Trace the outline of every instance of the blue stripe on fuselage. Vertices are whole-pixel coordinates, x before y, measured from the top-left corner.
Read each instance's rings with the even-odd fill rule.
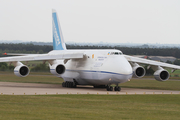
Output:
[[[99,71],[85,70],[71,70],[67,69],[66,71],[70,71],[79,72],[89,72],[100,73],[104,73],[118,75],[127,75],[128,76],[133,74],[134,73],[128,74],[123,74],[111,72],[105,71]],[[52,70],[56,70],[54,69],[49,69]]]

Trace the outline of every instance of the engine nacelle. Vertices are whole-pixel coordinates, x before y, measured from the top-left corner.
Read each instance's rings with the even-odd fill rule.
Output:
[[[14,74],[19,77],[26,77],[29,73],[30,71],[28,67],[22,64],[23,65],[16,66],[14,69]]]
[[[66,69],[64,65],[60,64],[52,64],[54,65],[50,66],[50,72],[55,75],[60,75],[64,73]]]
[[[168,71],[163,69],[158,69],[160,70],[157,70],[154,74],[155,79],[159,81],[165,81],[169,79],[169,75]]]
[[[142,66],[137,65],[132,68],[133,70],[133,77],[138,78],[140,78],[144,76],[146,71],[145,70]]]

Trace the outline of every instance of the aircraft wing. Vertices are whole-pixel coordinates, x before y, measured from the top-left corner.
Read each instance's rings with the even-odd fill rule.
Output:
[[[156,61],[144,59],[145,58],[140,58],[127,55],[124,55],[124,56],[129,62],[133,62],[142,64],[146,64],[154,66],[159,66],[165,68],[180,69],[180,66],[170,64]]]
[[[76,59],[83,58],[83,55],[85,54],[78,52],[65,53],[61,52],[63,53],[53,54],[38,54],[30,55],[22,56],[6,57],[0,58],[0,62],[7,62],[22,61],[36,61],[41,60],[39,61],[43,60],[41,61],[48,60],[55,60],[70,59]]]
[[[38,55],[36,54],[27,54],[15,53],[3,53],[3,55],[18,56],[22,56],[33,55]]]

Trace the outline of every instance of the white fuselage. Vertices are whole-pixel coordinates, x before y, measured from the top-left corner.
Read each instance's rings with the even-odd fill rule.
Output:
[[[104,49],[106,50],[68,50],[64,51],[62,51],[67,53],[70,51],[70,52],[74,51],[79,52],[83,52],[85,56],[81,59],[72,59],[67,61],[67,63],[64,63],[64,60],[57,60],[58,64],[62,64],[65,66],[66,70],[63,74],[59,75],[58,76],[58,77],[62,77],[65,81],[73,81],[75,80],[78,84],[83,85],[104,85],[117,84],[121,83],[126,82],[132,78],[133,73],[132,68],[128,61],[125,58],[121,51],[117,50],[110,49],[108,50]],[[54,54],[61,51],[57,50],[59,51],[54,50],[49,53],[50,54]]]

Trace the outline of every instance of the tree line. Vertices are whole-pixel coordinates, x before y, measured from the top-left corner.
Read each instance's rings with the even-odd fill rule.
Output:
[[[31,54],[40,53],[40,54],[42,53],[46,53],[52,50],[53,48],[52,46],[44,45],[38,45],[30,44],[26,44],[18,43],[20,44],[7,43],[4,43],[0,44],[0,53],[6,53],[4,52],[9,53],[27,53]]]
[[[131,55],[140,55],[155,56],[174,56],[172,57],[180,58],[180,49],[176,48],[146,48],[130,47],[123,47],[117,46],[113,47],[109,46],[87,46],[89,45],[84,46],[72,45],[67,45],[67,48],[72,49],[81,49],[79,48],[84,49],[116,49],[121,50],[124,54]]]
[[[176,48],[143,48],[127,47],[123,47],[117,46],[113,47],[109,46],[90,46],[86,45],[82,46],[78,45],[67,45],[67,49],[116,49],[121,50],[124,54],[131,55],[144,55],[151,56],[149,55],[156,56],[172,56],[178,58],[180,58],[180,49]],[[43,45],[25,44],[21,44],[23,43],[18,44],[8,43],[10,44],[5,43],[7,44],[2,43],[1,45],[0,43],[0,53],[24,53],[33,54],[40,53],[38,54],[47,53],[52,50],[53,50],[53,46],[47,45]],[[34,66],[32,69],[32,71],[41,71],[46,70],[44,71],[49,71],[49,67],[48,69],[47,65],[39,64],[41,65]],[[0,66],[0,70],[10,70],[14,69],[14,67],[9,65],[5,63],[1,63]],[[180,60],[176,59],[174,62],[168,61],[166,62],[172,64],[180,65]],[[1,54],[0,57],[4,57],[5,56]]]
[[[132,47],[128,47],[114,46],[116,47],[108,46],[92,46],[86,45],[82,46],[78,45],[67,45],[67,48],[70,49],[116,49],[121,50],[124,54],[131,55],[137,55],[160,56],[172,56],[178,58],[180,58],[180,49],[176,48],[144,48]],[[6,43],[1,43],[0,46],[0,53],[6,53],[4,52],[11,53],[27,53],[31,54],[40,53],[47,53],[52,50],[53,50],[53,46],[47,45],[42,45],[26,44],[18,43],[20,44]]]

